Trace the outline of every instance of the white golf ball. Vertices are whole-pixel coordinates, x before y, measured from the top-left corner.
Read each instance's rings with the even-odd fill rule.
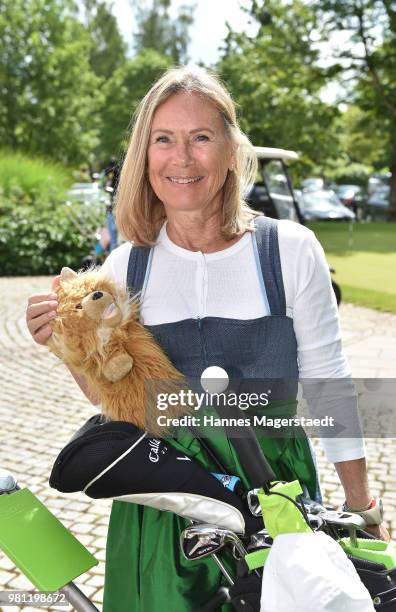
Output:
[[[204,370],[201,376],[201,385],[204,390],[209,393],[220,393],[224,392],[227,388],[229,383],[229,378],[227,372],[222,368],[218,366],[210,366]]]

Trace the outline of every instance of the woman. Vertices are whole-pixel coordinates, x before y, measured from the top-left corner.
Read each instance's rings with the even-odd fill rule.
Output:
[[[142,291],[141,318],[182,373],[197,378],[207,366],[216,365],[225,369],[230,377],[253,379],[281,379],[347,377],[350,371],[341,350],[337,310],[322,249],[310,230],[289,221],[277,222],[256,217],[242,199],[243,191],[256,174],[255,150],[238,128],[234,105],[228,93],[215,77],[196,67],[182,67],[168,71],[149,91],[139,108],[122,172],[117,197],[116,215],[119,231],[128,241],[111,253],[103,269],[121,284],[134,291]],[[216,591],[221,582],[221,574],[211,558],[189,563],[181,556],[178,539],[185,522],[174,515],[121,502],[114,502],[110,521],[106,565],[105,612],[151,612],[164,605],[173,612],[184,612],[202,606]],[[368,483],[362,440],[326,441],[328,459],[334,461],[345,491],[347,507],[362,510],[373,502]],[[318,484],[310,447],[305,437],[282,440],[259,440],[279,479],[299,478],[312,497],[318,496]],[[43,343],[49,338],[48,318],[54,315],[56,303],[51,296],[32,296],[27,315],[29,329],[37,342]],[[224,435],[211,440],[217,454],[230,473],[239,475],[248,484],[238,458]],[[173,442],[213,472],[217,469],[194,436],[187,434]],[[384,526],[372,528],[378,537],[389,538]],[[295,410],[294,397],[286,408]],[[85,381],[76,377],[83,390]]]

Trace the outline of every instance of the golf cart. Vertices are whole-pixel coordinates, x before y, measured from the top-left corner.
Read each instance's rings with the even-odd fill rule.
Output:
[[[277,219],[286,219],[294,221],[298,223],[304,224],[304,220],[294,193],[290,177],[287,168],[287,162],[293,161],[298,159],[298,154],[294,151],[286,150],[277,148],[259,147],[255,147],[259,166],[258,175],[256,181],[247,197],[248,204],[254,209],[263,212],[266,216]],[[332,280],[332,284],[338,305],[341,301],[341,290],[338,284]],[[334,274],[335,270],[330,268],[331,273]]]
[[[266,216],[277,219],[287,219],[303,223],[303,218],[299,209],[297,199],[295,198],[290,178],[287,169],[286,162],[299,159],[297,152],[275,148],[259,147],[255,147],[259,165],[259,170],[257,179],[250,192],[247,199],[251,207],[255,209],[263,212]]]

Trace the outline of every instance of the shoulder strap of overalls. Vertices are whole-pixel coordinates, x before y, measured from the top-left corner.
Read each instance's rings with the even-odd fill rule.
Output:
[[[254,219],[256,230],[254,237],[257,247],[257,252],[259,260],[263,284],[263,288],[266,293],[271,315],[286,315],[286,302],[283,281],[280,258],[278,236],[278,221],[268,217],[261,216]]]
[[[132,245],[129,258],[126,283],[127,289],[132,296],[141,291],[142,291],[145,279],[147,266],[149,261],[151,248],[150,247],[134,246]]]

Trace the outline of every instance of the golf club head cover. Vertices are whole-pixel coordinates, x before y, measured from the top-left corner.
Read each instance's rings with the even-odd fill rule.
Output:
[[[229,529],[239,534],[249,534],[259,531],[263,526],[262,519],[252,516],[240,497],[223,486],[221,482],[207,471],[196,461],[179,452],[166,441],[150,437],[130,423],[104,420],[101,414],[90,419],[73,437],[60,453],[55,461],[49,481],[50,486],[64,493],[82,491],[92,498],[109,498],[148,506],[172,512],[190,520],[214,524]]]

